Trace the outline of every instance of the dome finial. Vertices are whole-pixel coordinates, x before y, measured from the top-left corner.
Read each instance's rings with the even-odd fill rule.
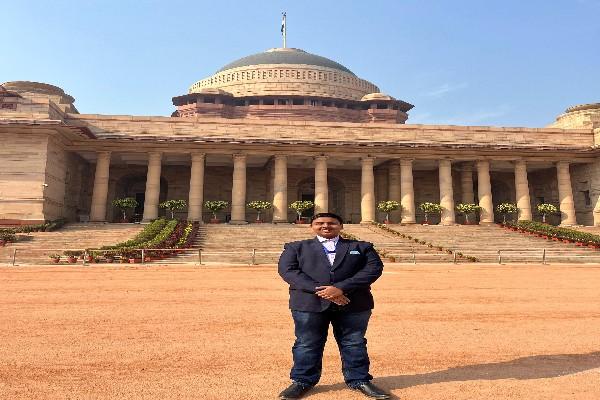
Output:
[[[287,33],[286,24],[286,12],[283,12],[282,15],[281,31],[283,38],[283,48],[286,48],[286,37]]]

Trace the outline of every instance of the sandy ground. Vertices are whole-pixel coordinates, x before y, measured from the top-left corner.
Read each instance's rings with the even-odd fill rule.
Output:
[[[0,268],[0,399],[274,399],[288,383],[293,337],[292,322],[287,306],[287,288],[272,267],[101,267]],[[377,304],[367,333],[375,383],[403,399],[600,399],[600,267],[592,266],[390,266],[373,288]],[[322,380],[307,399],[363,399],[343,385],[335,341],[327,343]]]

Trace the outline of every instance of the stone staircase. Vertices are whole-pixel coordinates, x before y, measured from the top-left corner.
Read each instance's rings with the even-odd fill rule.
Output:
[[[226,263],[239,264],[270,264],[277,263],[285,242],[308,239],[314,236],[307,225],[281,224],[277,225],[267,224],[229,225],[225,224],[215,225],[208,225],[201,226],[199,246],[202,254],[202,264]],[[398,262],[408,263],[412,262],[415,256],[417,263],[428,262],[452,262],[453,256],[442,251],[417,244],[407,239],[402,239],[370,225],[346,224],[344,231],[363,240],[373,242],[378,249],[384,249],[388,254],[398,258]],[[192,249],[187,253],[171,260],[175,262],[184,262],[197,263],[199,258],[197,249]],[[252,257],[253,249],[255,252],[254,261]]]
[[[55,253],[61,254],[65,250],[81,250],[87,248],[95,248],[120,242],[132,238],[143,229],[143,225],[137,224],[125,224],[115,223],[111,224],[97,223],[69,223],[59,230],[51,232],[35,232],[24,234],[18,234],[19,241],[0,248],[0,265],[11,264],[14,252],[16,248],[16,264],[49,264],[51,261],[48,256]]]
[[[253,262],[252,252],[255,251],[254,264],[276,264],[282,251],[284,243],[311,238],[313,235],[310,231],[308,225],[280,224],[266,224],[231,225],[227,224],[208,224],[202,225],[199,232],[197,245],[202,254],[202,262],[207,264],[218,263],[249,264]],[[190,249],[190,251],[175,258],[175,262],[189,262],[194,263],[198,262],[198,249]]]
[[[378,251],[383,251],[388,256],[394,256],[395,262],[404,263],[422,263],[453,262],[453,255],[428,246],[416,243],[412,240],[400,237],[387,232],[372,225],[349,224],[344,226],[344,232],[351,234],[357,237],[361,240],[372,242]]]
[[[414,225],[390,225],[389,227],[399,232],[460,252],[465,255],[477,257],[481,262],[498,262],[498,250],[500,253],[502,262],[541,263],[545,249],[547,263],[600,263],[600,251],[567,243],[543,239],[539,237],[503,229],[497,225],[488,226],[474,225],[457,225],[451,226],[433,225],[425,226],[416,224]],[[377,228],[373,228],[380,232],[385,232]]]
[[[373,242],[378,250],[383,250],[401,263],[421,263],[452,262],[453,256],[443,251],[449,249],[477,258],[483,262],[498,262],[498,250],[502,257],[502,262],[540,263],[545,248],[547,263],[600,263],[600,251],[505,230],[497,226],[461,225],[450,226],[432,225],[389,225],[392,229],[435,245],[431,247],[416,243],[412,240],[394,235],[372,225],[346,224],[344,231],[363,240]],[[208,224],[201,226],[192,248],[188,249],[177,256],[155,263],[198,263],[198,250],[201,250],[203,264],[273,264],[278,261],[284,243],[314,237],[307,225],[281,224],[265,224],[244,225]],[[49,254],[60,253],[66,249],[75,250],[112,244],[129,239],[141,231],[144,226],[137,224],[106,224],[74,223],[54,232],[38,232],[19,235],[23,240],[0,248],[0,265],[12,264],[13,250],[17,250],[16,264],[50,264]],[[444,250],[439,251],[436,246],[443,246]]]

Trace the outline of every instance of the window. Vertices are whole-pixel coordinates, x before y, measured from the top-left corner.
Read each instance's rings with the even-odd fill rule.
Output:
[[[215,102],[215,98],[211,97],[204,97],[203,99],[203,103],[210,103],[214,104]]]
[[[332,102],[330,101],[323,101],[322,104],[322,106],[326,107],[330,107],[332,106]]]
[[[251,105],[259,105],[259,100],[257,99],[249,99],[249,100],[248,104]]]
[[[383,103],[377,103],[377,104],[376,108],[379,109],[388,109],[387,104]]]
[[[263,101],[263,105],[274,105],[274,99],[264,99]]]
[[[304,99],[293,99],[292,104],[295,105],[304,105]]]
[[[235,106],[245,106],[245,100],[243,99],[236,99],[235,102]]]
[[[286,105],[288,104],[288,100],[286,99],[278,99],[277,102],[278,105]]]
[[[311,99],[310,101],[310,105],[313,106],[317,106],[319,105],[319,101],[314,99]]]

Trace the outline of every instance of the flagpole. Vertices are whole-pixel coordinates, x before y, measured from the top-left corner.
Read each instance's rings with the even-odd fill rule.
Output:
[[[286,42],[287,30],[286,17],[286,13],[285,11],[282,15],[282,25],[283,43],[283,48],[286,48]]]

